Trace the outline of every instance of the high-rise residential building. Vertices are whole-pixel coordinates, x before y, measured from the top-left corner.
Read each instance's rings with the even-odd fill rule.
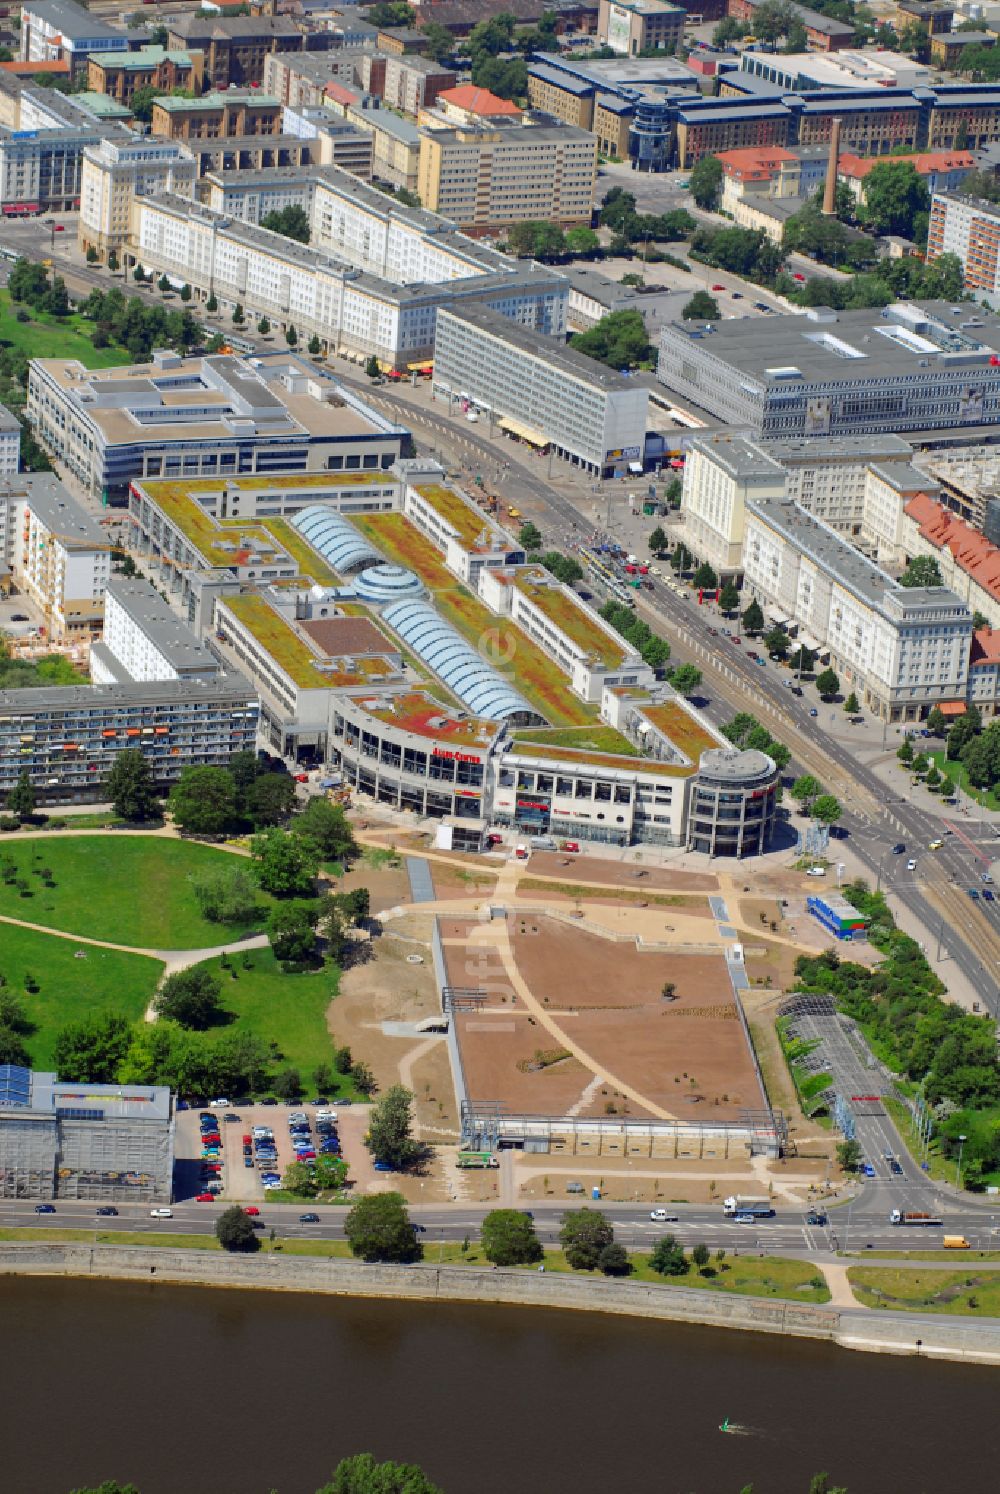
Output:
[[[927,244],[927,258],[932,261],[944,254],[953,254],[961,261],[966,288],[990,299],[1000,296],[1000,205],[981,198],[964,195],[959,192],[937,192],[933,194]]]
[[[17,511],[12,570],[16,584],[37,604],[44,616],[49,636],[59,639],[76,634],[99,633],[102,625],[105,593],[110,573],[111,546],[104,530],[82,508],[57,479],[48,474],[26,475],[9,487]],[[6,501],[0,489],[0,503]]]
[[[450,219],[471,234],[496,232],[523,221],[546,221],[566,227],[591,223],[597,168],[597,141],[591,132],[561,123],[537,123],[495,128],[485,126],[424,131],[419,147],[418,192],[423,206]]]

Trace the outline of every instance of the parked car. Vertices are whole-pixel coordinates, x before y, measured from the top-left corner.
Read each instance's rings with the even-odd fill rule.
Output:
[[[814,708],[810,708],[809,713],[810,717],[816,718],[819,714],[817,708],[813,707]]]
[[[994,903],[996,900],[996,895],[988,888],[983,890],[982,896],[983,900],[989,903]]]
[[[386,1162],[377,1160],[373,1163],[374,1170],[382,1172],[392,1172],[393,1170],[392,1166]]]
[[[969,897],[974,901],[978,901],[980,896],[978,889],[974,888],[967,889]]]
[[[228,1108],[230,1104],[229,1098],[221,1097],[210,1101],[210,1109]]]

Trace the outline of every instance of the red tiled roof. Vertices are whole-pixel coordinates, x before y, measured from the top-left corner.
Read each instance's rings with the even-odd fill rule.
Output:
[[[735,148],[717,153],[718,157],[727,175],[743,178],[769,179],[782,163],[797,161],[794,153],[780,146],[756,147]]]
[[[935,171],[940,172],[960,169],[971,170],[975,163],[972,155],[966,151],[916,153],[910,156],[863,158],[851,153],[841,153],[838,163],[838,174],[853,179],[864,179],[876,165],[883,164],[887,161],[907,161],[914,166],[919,175],[928,175]]]
[[[970,658],[970,666],[1000,664],[1000,630],[993,630],[987,627],[975,632],[972,639]]]
[[[6,62],[0,62],[0,68],[6,71],[18,74],[43,74],[48,73],[56,75],[69,74],[71,65],[65,61],[26,61],[14,60]]]
[[[332,79],[324,88],[324,96],[344,105],[353,105],[360,101],[362,94],[359,90],[349,88]]]
[[[1000,549],[989,542],[983,535],[942,505],[925,494],[919,494],[904,506],[906,514],[918,524],[921,536],[938,549],[948,549],[954,557],[958,566],[995,599],[1000,600]]]
[[[449,103],[468,112],[483,115],[520,115],[522,111],[511,101],[497,96],[486,89],[469,84],[458,86],[441,92],[437,97],[439,102]]]

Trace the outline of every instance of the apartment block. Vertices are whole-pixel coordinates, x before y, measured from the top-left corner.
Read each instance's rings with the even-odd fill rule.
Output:
[[[558,273],[541,266],[513,260],[462,235],[434,213],[406,208],[345,172],[322,167],[313,200],[310,245],[304,245],[171,196],[136,201],[128,259],[191,284],[203,298],[211,287],[223,308],[240,304],[252,319],[264,314],[280,332],[294,325],[299,340],[318,336],[323,347],[366,358],[373,353],[387,367],[423,366],[433,355],[436,312],[440,305],[479,301],[557,337],[565,331],[567,284]]]
[[[533,220],[554,222],[562,226],[589,225],[593,208],[597,165],[597,142],[590,132],[561,124],[527,124],[517,127],[496,129],[487,127],[426,131],[420,142],[418,190],[423,205],[454,220],[464,231],[477,234],[499,231],[513,223]]]
[[[328,85],[333,81],[369,87],[364,73],[365,63],[377,58],[384,64],[385,59],[368,49],[353,48],[319,53],[296,51],[278,51],[268,54],[264,63],[262,85],[264,91],[290,106],[322,104]]]
[[[484,307],[441,308],[438,314],[434,356],[433,393],[449,402],[460,395],[513,437],[539,449],[549,449],[594,475],[612,476],[643,469],[648,390],[554,339]]]
[[[20,422],[8,408],[0,404],[0,477],[6,477],[19,472],[20,462],[21,427]]]
[[[49,636],[58,639],[101,632],[105,593],[110,575],[111,546],[103,529],[77,503],[58,480],[47,474],[37,474],[18,480],[13,569],[16,584],[43,611]]]
[[[902,525],[901,546],[907,557],[928,556],[936,561],[944,584],[965,600],[971,611],[980,613],[986,618],[991,628],[1000,629],[1000,548],[930,494],[917,494],[906,503]]]
[[[1000,205],[985,200],[956,193],[939,192],[933,195],[927,247],[927,260],[933,260],[944,254],[953,254],[962,262],[965,287],[990,299],[1000,294]]]
[[[145,683],[168,680],[195,681],[215,681],[223,672],[220,661],[176,614],[148,581],[112,576],[108,581],[105,596],[103,637],[101,644],[91,651],[91,678],[95,684],[112,683],[122,680]]]
[[[447,124],[459,126],[521,120],[522,112],[512,101],[500,97],[486,89],[469,84],[455,85],[438,92],[435,102],[437,112]]]
[[[88,61],[88,87],[95,92],[106,95],[123,104],[130,104],[136,90],[153,87],[168,93],[176,88],[201,93],[204,63],[204,53],[170,50],[160,46],[145,46],[135,51],[103,52],[91,56]]]
[[[231,88],[224,92],[210,92],[197,99],[188,99],[169,95],[158,98],[153,103],[151,129],[153,135],[169,139],[216,138],[277,135],[281,130],[282,105],[278,99],[254,90]]]
[[[138,748],[148,760],[157,788],[166,791],[188,765],[225,766],[235,752],[255,750],[259,709],[257,693],[241,675],[226,672],[211,680],[165,681],[43,687],[0,692],[0,791],[5,797],[25,770],[40,801],[48,805],[101,800],[117,753]]]
[[[442,91],[451,89],[459,78],[455,72],[420,56],[389,56],[385,60],[382,100],[388,106],[415,117],[424,107],[431,108]]]
[[[700,561],[707,561],[722,576],[731,576],[742,571],[747,499],[785,496],[784,469],[759,448],[740,438],[721,435],[696,437],[691,443],[685,464],[682,506],[684,521],[684,543]]]
[[[90,127],[83,125],[75,129],[62,128],[14,131],[0,127],[0,213],[6,216],[32,215],[52,211],[71,211],[79,205],[83,155],[85,148],[98,144],[104,132],[95,119]]]
[[[387,108],[383,108],[380,99],[363,97],[344,106],[344,117],[349,123],[371,135],[373,154],[372,175],[378,179],[409,192],[416,192],[419,185],[419,168],[422,133],[412,121],[402,118]]]
[[[190,200],[194,196],[197,179],[197,165],[191,154],[181,142],[129,136],[124,140],[106,139],[84,149],[80,185],[79,244],[84,250],[93,247],[104,260],[110,251],[120,252],[128,241],[133,203],[138,199],[168,193]]]
[[[867,709],[888,722],[921,720],[933,706],[966,699],[973,614],[969,606],[947,587],[907,588],[894,581],[834,531],[789,499],[762,499],[748,504],[744,545],[744,588],[764,605],[771,620],[795,630],[799,641],[826,654],[846,687],[855,691]]]

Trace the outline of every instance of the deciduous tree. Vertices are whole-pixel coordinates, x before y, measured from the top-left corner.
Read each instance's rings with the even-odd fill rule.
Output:
[[[165,979],[155,999],[156,1009],[159,1015],[169,1019],[188,1029],[204,1030],[218,1022],[221,1015],[220,997],[222,986],[217,976],[204,966],[195,966],[174,973]]]
[[[275,827],[253,837],[250,844],[251,858],[259,885],[266,891],[277,897],[304,897],[314,890],[318,860],[313,846],[300,835],[292,835]]]
[[[567,1260],[574,1270],[592,1270],[596,1268],[601,1251],[613,1243],[614,1235],[613,1227],[602,1213],[588,1208],[583,1208],[565,1213],[559,1237]]]
[[[139,749],[126,749],[116,754],[104,786],[105,793],[112,803],[115,814],[129,823],[139,823],[160,818],[163,808],[155,792],[151,765]]]
[[[413,1228],[402,1196],[395,1191],[360,1197],[349,1211],[344,1222],[344,1231],[353,1254],[367,1262],[386,1262],[409,1263],[422,1258],[422,1246]]]
[[[236,813],[235,789],[232,777],[225,768],[207,765],[186,767],[170,792],[169,803],[174,820],[180,828],[196,835],[219,835],[231,827]]]
[[[394,1170],[402,1170],[416,1162],[426,1150],[412,1138],[412,1113],[413,1093],[403,1086],[398,1084],[390,1087],[372,1110],[366,1144],[376,1161],[386,1163]]]
[[[256,1252],[260,1247],[260,1242],[250,1217],[236,1204],[222,1212],[216,1222],[215,1232],[221,1246],[225,1251],[248,1253]]]
[[[496,1209],[487,1214],[483,1220],[481,1235],[484,1253],[489,1261],[498,1266],[530,1264],[542,1260],[543,1249],[535,1231],[533,1220],[523,1211],[516,1209]]]

